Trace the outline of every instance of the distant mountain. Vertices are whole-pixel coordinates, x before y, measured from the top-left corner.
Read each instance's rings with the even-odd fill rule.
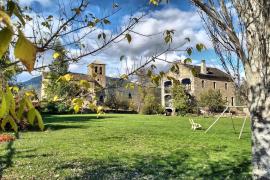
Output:
[[[21,83],[21,86],[28,89],[29,88],[40,89],[41,87],[42,76],[39,76],[35,77],[27,81]]]

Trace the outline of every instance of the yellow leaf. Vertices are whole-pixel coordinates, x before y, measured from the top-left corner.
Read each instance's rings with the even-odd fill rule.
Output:
[[[34,95],[35,94],[31,91],[27,91],[26,93],[25,91],[25,95],[28,97],[33,97]]]
[[[22,99],[19,104],[19,108],[17,114],[18,119],[21,120],[23,113],[25,109],[26,103],[25,99]]]
[[[157,6],[158,4],[158,0],[149,0],[149,3]]]
[[[53,101],[58,101],[59,99],[57,95],[55,97],[54,95]]]
[[[0,109],[0,118],[3,118],[7,113],[7,105],[6,98],[4,94],[2,94],[2,98],[1,101],[2,103]]]
[[[58,59],[60,57],[60,53],[56,52],[53,54],[53,58],[56,59]]]
[[[95,104],[91,103],[88,105],[88,107],[91,111],[95,111],[96,109],[96,108]]]
[[[16,86],[14,86],[9,88],[12,88],[10,89],[17,93],[19,92],[19,88]]]
[[[39,128],[43,131],[44,129],[44,125],[42,117],[38,110],[35,109],[35,113],[37,118]]]
[[[90,83],[88,81],[84,80],[80,80],[80,86],[85,87],[83,88],[89,89],[90,87]]]
[[[14,98],[10,88],[7,88],[6,93],[6,94],[8,101],[7,101],[9,105],[9,110],[13,117],[17,119],[17,116],[15,110],[16,107]]]
[[[128,79],[128,75],[124,74],[119,77],[122,79],[127,80]]]
[[[130,42],[131,44],[132,38],[130,34],[126,34],[125,36],[127,39],[129,44]]]
[[[3,28],[0,32],[0,41],[1,39],[0,48],[0,60],[4,54],[7,50],[11,41],[13,33],[12,32],[9,28]]]
[[[1,129],[5,131],[5,127],[8,122],[8,118],[6,117],[2,120],[1,125]]]
[[[74,77],[72,75],[68,74],[67,74],[63,76],[65,80],[65,81],[69,81]]]
[[[33,125],[34,124],[34,120],[36,115],[36,112],[34,111],[37,111],[33,108],[29,110],[27,114],[27,119],[30,125]]]
[[[4,131],[5,129],[5,127],[7,123],[10,123],[11,126],[14,131],[17,132],[18,131],[18,127],[15,121],[13,120],[11,116],[7,116],[2,120],[1,127]]]
[[[26,96],[25,98],[26,104],[30,110],[31,109],[34,108],[34,107],[29,97]]]
[[[80,106],[79,105],[75,105],[74,108],[75,113],[78,113],[80,109]]]
[[[2,22],[8,26],[8,27],[12,27],[11,19],[9,15],[3,11],[0,10],[0,22]]]
[[[19,32],[19,37],[17,43],[16,42],[14,53],[16,58],[18,58],[27,69],[30,73],[34,68],[34,64],[35,65],[37,49],[36,48],[28,39],[26,39],[22,32]]]
[[[82,106],[83,104],[83,100],[79,98],[74,98],[72,101],[73,104],[78,104],[76,105]]]

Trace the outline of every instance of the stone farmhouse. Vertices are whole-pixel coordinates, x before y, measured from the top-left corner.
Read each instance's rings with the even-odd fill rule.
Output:
[[[183,62],[176,62],[179,68],[179,72],[176,73],[171,71],[166,73],[161,82],[161,99],[163,107],[165,107],[166,111],[171,112],[176,112],[173,106],[172,99],[171,89],[173,82],[166,77],[172,77],[180,81],[181,84],[184,85],[191,95],[195,96],[196,99],[199,99],[201,94],[202,93],[211,89],[220,91],[224,99],[227,103],[227,105],[231,106],[235,106],[235,91],[234,84],[231,78],[231,76],[219,69],[211,67],[207,67],[204,59],[200,66],[182,63]]]
[[[184,85],[191,95],[195,96],[196,99],[199,99],[201,93],[210,89],[219,90],[229,106],[235,106],[235,93],[234,84],[230,76],[221,70],[216,68],[210,67],[206,67],[205,61],[202,61],[200,66],[188,64],[177,62],[179,68],[179,72],[173,72],[169,71],[163,77],[161,81],[160,86],[155,88],[155,93],[160,94],[161,104],[165,108],[167,112],[175,112],[172,101],[171,87],[173,86],[173,82],[166,77],[172,77],[180,81],[182,85]],[[129,81],[122,81],[118,78],[114,78],[106,76],[106,64],[99,60],[95,60],[90,64],[88,66],[88,74],[74,73],[70,73],[73,77],[73,81],[87,80],[91,86],[91,90],[97,99],[96,102],[98,104],[104,104],[106,95],[107,95],[113,92],[121,93],[122,97],[126,98],[128,100],[132,100],[138,104],[140,104],[139,99],[140,99],[138,89],[135,83],[135,88],[131,90],[125,88],[126,84],[131,82]],[[41,99],[46,99],[45,89],[47,80],[49,79],[48,73],[44,72],[42,75],[41,92]],[[99,88],[104,89],[104,91],[94,92]],[[145,85],[150,83],[144,83]]]

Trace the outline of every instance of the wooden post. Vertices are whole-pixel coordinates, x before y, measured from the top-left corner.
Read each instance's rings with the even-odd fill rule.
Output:
[[[227,106],[220,116],[213,122],[215,123],[210,124],[212,125],[204,132],[207,133],[212,127],[213,125],[214,127],[214,125],[223,115],[227,110],[229,107],[230,106]]]
[[[246,115],[243,123],[242,126],[239,136],[239,140],[241,138],[242,134],[246,121],[248,115]]]

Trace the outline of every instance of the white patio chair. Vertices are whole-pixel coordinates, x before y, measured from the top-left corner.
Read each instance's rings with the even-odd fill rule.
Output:
[[[202,125],[198,123],[195,123],[193,119],[189,119],[189,120],[191,124],[191,129],[194,130],[198,130],[202,129]]]

